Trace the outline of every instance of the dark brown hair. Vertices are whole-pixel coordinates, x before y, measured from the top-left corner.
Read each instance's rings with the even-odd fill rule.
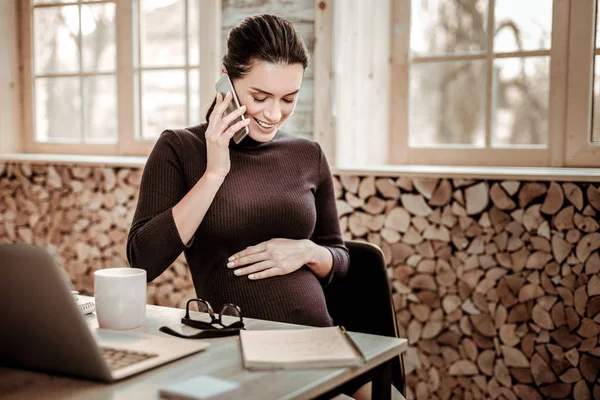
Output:
[[[232,80],[241,78],[249,72],[255,62],[264,62],[281,65],[300,64],[306,69],[309,62],[309,53],[300,35],[289,21],[277,16],[265,14],[245,18],[240,24],[231,29],[227,37],[226,51],[223,60],[223,65]],[[206,114],[206,121],[208,121],[216,102],[216,97]]]

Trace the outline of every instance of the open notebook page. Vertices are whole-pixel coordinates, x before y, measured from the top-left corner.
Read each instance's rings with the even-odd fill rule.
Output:
[[[340,365],[358,365],[362,360],[362,356],[355,350],[351,341],[339,327],[329,327],[325,328],[315,328],[291,330],[240,331],[240,338],[246,367],[259,366],[273,366],[299,363],[307,366],[313,363],[317,366]],[[328,361],[333,362],[328,365]]]

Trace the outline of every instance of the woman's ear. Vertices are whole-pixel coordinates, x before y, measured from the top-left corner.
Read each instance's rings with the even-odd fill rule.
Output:
[[[223,73],[227,73],[225,66],[222,66],[221,72]]]

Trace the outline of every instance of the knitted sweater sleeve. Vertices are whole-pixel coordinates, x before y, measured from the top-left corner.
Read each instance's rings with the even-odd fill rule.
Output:
[[[319,145],[319,162],[318,185],[315,194],[315,200],[317,216],[316,225],[311,240],[315,243],[328,249],[331,253],[333,257],[333,265],[329,275],[321,279],[321,283],[324,287],[330,284],[335,277],[341,277],[345,276],[348,270],[349,262],[349,253],[344,244],[341,234],[337,209],[335,199],[335,195],[332,176],[330,170],[326,157]]]
[[[127,240],[127,256],[130,266],[146,270],[148,282],[152,281],[171,265],[186,247],[179,235],[173,216],[172,209],[186,193],[183,169],[180,157],[180,142],[176,133],[172,131],[164,131],[157,141],[145,165],[141,181],[137,206]]]

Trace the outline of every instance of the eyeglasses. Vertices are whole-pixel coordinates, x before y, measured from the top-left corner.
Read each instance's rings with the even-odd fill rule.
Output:
[[[178,337],[195,339],[221,337],[237,335],[241,329],[245,329],[241,310],[237,305],[229,303],[223,305],[219,313],[217,318],[212,307],[208,301],[196,298],[188,300],[186,304],[186,311],[185,316],[180,320],[183,324],[197,329],[201,329],[201,332],[191,335],[184,335],[166,326],[161,327],[159,330],[165,333]],[[189,309],[192,302],[197,302],[198,310],[208,314],[211,320],[210,323],[191,318]],[[219,325],[220,327],[214,326]]]

